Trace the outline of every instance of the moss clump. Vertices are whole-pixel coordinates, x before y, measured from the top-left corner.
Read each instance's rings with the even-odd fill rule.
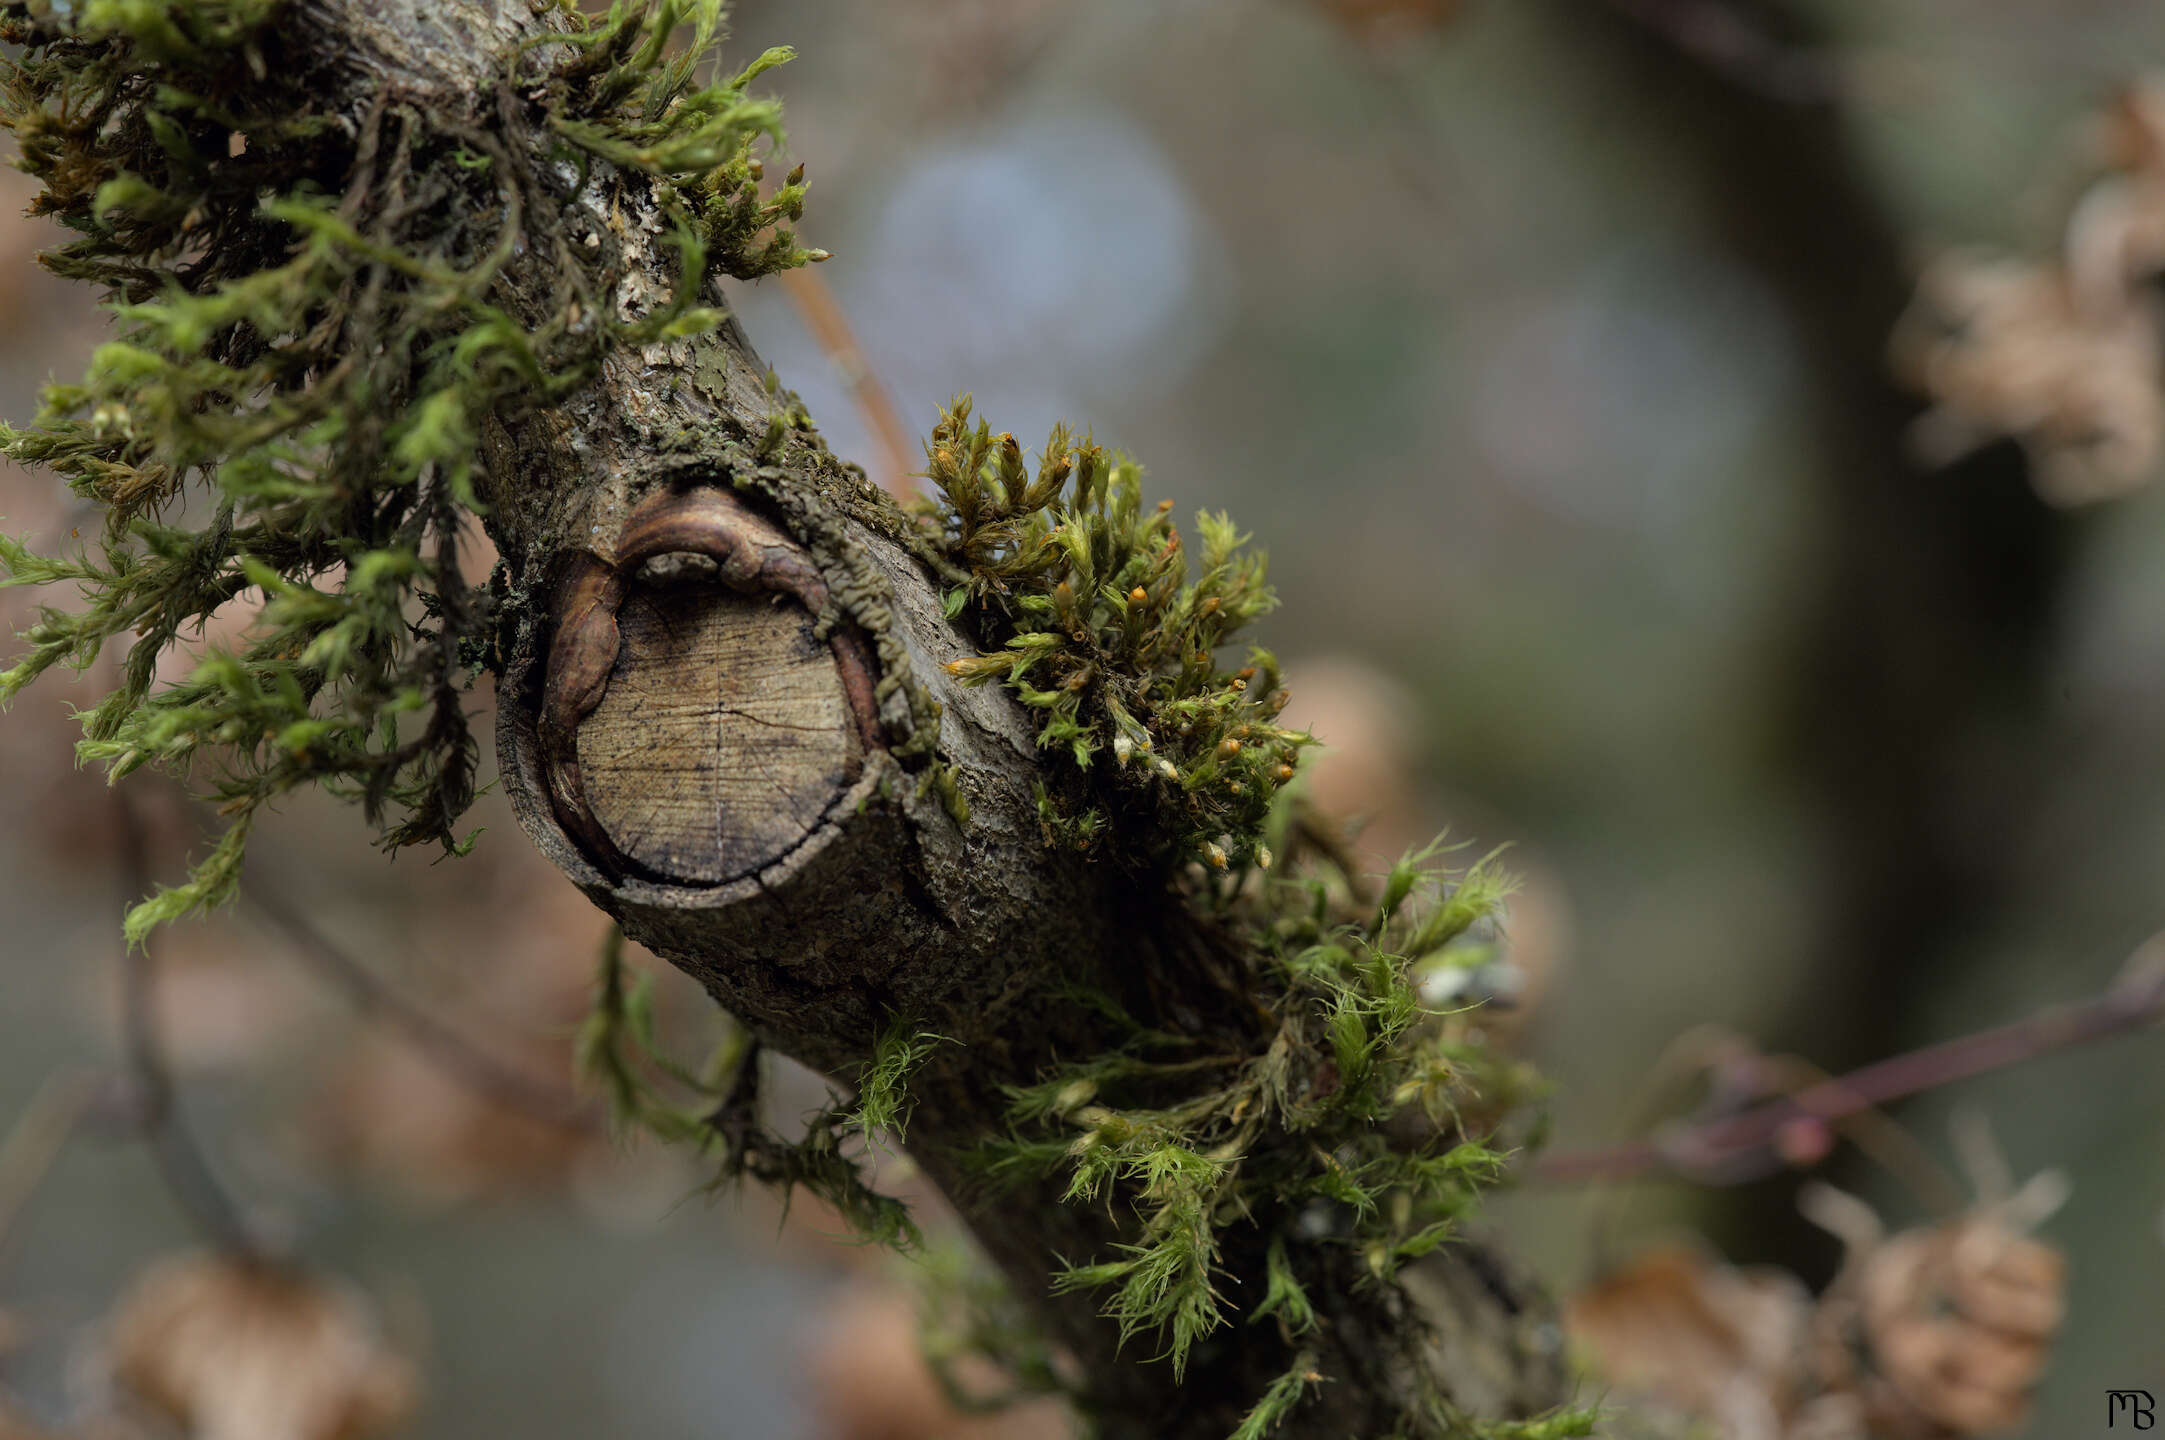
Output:
[[[1257,649],[1237,671],[1220,666],[1215,652],[1274,604],[1262,563],[1224,515],[1200,515],[1201,565],[1193,576],[1167,502],[1145,503],[1138,466],[1056,428],[1033,472],[1013,438],[972,420],[967,399],[949,408],[930,438],[927,473],[939,495],[924,523],[959,575],[948,608],[984,640],[983,653],[949,666],[967,681],[1002,684],[1040,717],[1039,742],[1069,762],[1065,781],[1039,797],[1048,841],[1101,851],[1165,883],[1245,990],[1259,1021],[1232,1045],[1136,1024],[1108,996],[1079,996],[1113,1021],[1116,1044],[1009,1091],[1008,1134],[982,1142],[972,1158],[989,1186],[1059,1181],[1065,1203],[1113,1208],[1129,1237],[1105,1254],[1076,1258],[1056,1276],[1055,1289],[1096,1293],[1124,1341],[1146,1342],[1179,1374],[1208,1335],[1236,1321],[1267,1326],[1288,1362],[1235,1431],[1238,1440],[1274,1434],[1330,1376],[1319,1368],[1326,1309],[1361,1291],[1390,1318],[1391,1370],[1408,1378],[1400,1434],[1437,1437],[1472,1433],[1425,1377],[1423,1326],[1398,1274],[1449,1240],[1504,1164],[1531,1077],[1479,1047],[1467,1016],[1423,1007],[1416,970],[1465,948],[1475,927],[1497,919],[1511,884],[1490,858],[1454,874],[1431,848],[1394,866],[1372,903],[1353,904],[1365,880],[1336,869],[1342,846],[1306,846],[1285,788],[1310,737],[1275,724],[1286,700],[1273,659]],[[1556,1416],[1525,1429],[1527,1436],[1585,1433],[1585,1417]],[[1252,1281],[1242,1294],[1221,1285],[1236,1252]]]
[[[1199,514],[1200,566],[1192,581],[1185,542],[1171,518],[1172,502],[1143,503],[1140,466],[1057,427],[1032,474],[1014,437],[972,420],[966,396],[945,411],[928,444],[927,476],[943,501],[924,512],[935,539],[968,578],[947,593],[950,615],[968,615],[987,643],[987,652],[948,667],[968,683],[1001,682],[1039,716],[1039,744],[1073,759],[1071,784],[1040,797],[1048,837],[1084,850],[1117,825],[1123,857],[1144,863],[1170,851],[1219,869],[1272,862],[1259,837],[1276,793],[1292,778],[1307,735],[1274,724],[1286,701],[1274,656],[1257,648],[1234,670],[1221,669],[1217,654],[1245,625],[1276,606],[1264,563],[1224,514]]]
[[[790,1141],[766,1126],[759,1099],[761,1045],[730,1016],[720,1014],[722,1031],[703,1062],[690,1066],[672,1059],[658,1038],[651,977],[635,975],[625,963],[623,934],[612,927],[599,963],[594,1005],[576,1040],[577,1071],[584,1083],[608,1099],[612,1119],[620,1129],[644,1131],[668,1143],[689,1146],[714,1164],[710,1190],[737,1184],[747,1177],[781,1189],[785,1203],[799,1187],[831,1206],[861,1241],[907,1253],[921,1249],[924,1237],[904,1204],[871,1188],[853,1148],[875,1125],[898,1124],[907,1117],[901,1084],[939,1039],[897,1025],[879,1043],[858,1108],[833,1101],[807,1118],[803,1136]]]
[[[318,784],[359,800],[389,845],[464,846],[456,827],[475,789],[465,684],[497,654],[495,598],[461,568],[462,536],[496,485],[482,431],[566,400],[611,356],[718,324],[697,301],[715,273],[753,276],[820,257],[796,243],[802,172],[765,193],[760,148],[778,142],[777,111],[746,88],[782,51],[722,83],[698,84],[695,57],[719,32],[720,0],[625,0],[523,50],[469,99],[420,111],[389,90],[350,115],[323,111],[302,57],[277,54],[276,0],[88,0],[69,8],[0,0],[0,36],[12,45],[0,113],[45,192],[37,205],[75,233],[46,263],[106,289],[119,329],[79,385],[54,387],[34,428],[0,430],[0,450],[57,469],[105,521],[89,552],[52,558],[0,541],[5,583],[74,585],[79,607],[46,609],[0,689],[6,700],[55,664],[89,669],[114,642],[129,646],[118,686],[86,716],[82,755],[119,777],[148,762],[205,776],[232,827],[187,882],[134,910],[130,935],[231,894],[251,820],[287,790]],[[1487,871],[1450,878],[1409,861],[1364,914],[1343,906],[1348,879],[1287,866],[1281,798],[1308,737],[1276,725],[1285,697],[1267,651],[1221,666],[1217,653],[1273,604],[1262,563],[1223,516],[1200,516],[1198,567],[1164,505],[1145,505],[1134,464],[1056,430],[1038,467],[958,404],[932,436],[927,470],[942,498],[918,537],[951,579],[949,610],[984,642],[958,673],[1012,690],[1060,761],[1040,800],[1050,839],[1115,857],[1183,902],[1255,1017],[1254,1031],[1223,1047],[1109,1016],[1115,1042],[1012,1091],[1007,1132],[980,1146],[987,1181],[1057,1178],[1071,1203],[1110,1206],[1133,1223],[1112,1253],[1076,1257],[1060,1285],[1100,1295],[1124,1335],[1156,1345],[1175,1368],[1234,1319],[1267,1329],[1290,1364],[1259,1396],[1240,1433],[1271,1434],[1312,1394],[1333,1306],[1374,1303],[1403,1318],[1377,1367],[1420,1377],[1422,1335],[1397,1281],[1402,1266],[1441,1245],[1502,1162],[1492,1069],[1451,1018],[1420,1007],[1411,967],[1493,910],[1502,894]],[[656,1047],[650,999],[610,950],[580,1060],[624,1118],[707,1149],[732,1176],[814,1189],[870,1238],[906,1247],[918,1239],[903,1206],[869,1189],[849,1151],[865,1130],[903,1123],[907,1081],[933,1037],[899,1024],[875,1045],[856,1107],[830,1103],[790,1142],[759,1123],[757,1045],[733,1029],[700,1067],[674,1066]],[[656,199],[679,264],[667,295],[625,296],[627,237],[571,217],[609,212],[602,188],[628,173]],[[233,606],[249,612],[246,632],[168,683],[158,664]],[[792,404],[779,404],[745,469],[761,476],[806,428]],[[1458,1425],[1440,1396],[1412,1395],[1403,1433],[1448,1434]],[[1234,1251],[1257,1258],[1263,1294],[1227,1296],[1218,1284]]]
[[[714,273],[754,276],[817,258],[788,229],[803,207],[802,171],[762,194],[757,149],[779,142],[779,110],[746,87],[788,52],[772,50],[732,79],[700,84],[695,70],[721,25],[721,0],[620,0],[601,18],[565,11],[566,32],[528,47],[467,106],[413,107],[388,90],[353,116],[329,113],[303,74],[309,57],[280,55],[276,0],[175,0],[54,6],[0,3],[0,36],[21,51],[4,65],[0,117],[44,191],[32,207],[74,232],[44,263],[105,289],[117,327],[80,384],[50,387],[34,427],[0,427],[0,454],[53,468],[104,517],[100,541],[77,555],[47,556],[0,538],[0,584],[73,585],[79,605],[42,610],[23,656],[0,676],[2,702],[57,664],[88,670],[112,643],[128,646],[118,685],[86,715],[81,755],[118,778],[146,762],[203,775],[232,828],[184,884],[135,908],[129,935],[231,895],[250,822],[280,793],[315,784],[359,800],[389,846],[467,844],[456,829],[475,792],[475,748],[463,692],[494,651],[493,597],[461,569],[462,540],[486,490],[482,426],[560,401],[586,384],[609,354],[712,328],[721,317],[696,303]],[[651,182],[680,262],[674,292],[621,304],[622,236],[570,231],[566,217],[627,172]],[[159,661],[231,608],[256,611],[242,638],[162,682]],[[518,280],[520,255],[546,256],[547,293]],[[691,48],[669,48],[677,27],[690,26]]]
[[[1065,1289],[1101,1289],[1124,1336],[1155,1335],[1177,1369],[1198,1339],[1232,1317],[1213,1280],[1225,1231],[1274,1215],[1281,1226],[1267,1238],[1267,1290],[1243,1306],[1249,1322],[1273,1321],[1288,1339],[1298,1339],[1316,1323],[1304,1265],[1322,1250],[1337,1251],[1371,1282],[1389,1283],[1403,1265],[1443,1244],[1505,1160],[1488,1135],[1460,1125],[1460,1105],[1475,1098],[1480,1058],[1466,1043],[1457,1016],[1424,1010],[1411,979],[1416,956],[1453,942],[1502,898],[1492,877],[1477,871],[1450,883],[1415,860],[1400,864],[1373,915],[1358,921],[1338,917],[1321,879],[1267,881],[1220,909],[1218,922],[1236,927],[1262,968],[1258,999],[1277,1022],[1251,1054],[1197,1055],[1191,1040],[1137,1027],[1121,1049],[1067,1066],[1010,1094],[1013,1134],[982,1146],[979,1166],[994,1183],[1060,1172],[1071,1203],[1125,1202],[1136,1215],[1139,1238],[1116,1255],[1069,1267],[1058,1283]]]
[[[868,1143],[878,1131],[890,1132],[899,1140],[905,1135],[910,1109],[907,1082],[946,1038],[897,1019],[877,1039],[872,1060],[864,1067],[857,1084],[855,1125]]]

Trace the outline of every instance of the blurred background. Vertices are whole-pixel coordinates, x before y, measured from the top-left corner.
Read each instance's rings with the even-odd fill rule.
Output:
[[[1718,1027],[1832,1071],[2096,992],[2165,918],[2165,493],[2154,486],[2079,512],[2039,502],[2025,452],[2003,440],[1936,469],[1910,459],[1915,400],[1890,379],[1887,344],[1925,260],[1955,244],[2050,253],[2078,193],[2098,107],[2165,54],[2165,14],[2137,0],[1855,0],[1770,6],[1651,0],[739,0],[733,56],[788,42],[803,58],[768,76],[814,185],[803,234],[836,254],[819,272],[914,437],[958,391],[1029,445],[1062,418],[1139,457],[1183,512],[1225,506],[1269,548],[1284,609],[1265,627],[1319,736],[1355,761],[1319,778],[1384,851],[1435,832],[1514,846],[1528,881],[1512,937],[1545,982],[1526,1042],[1555,1085],[1553,1146],[1620,1140],[1662,1113],[1658,1076]],[[792,1437],[991,1433],[907,1425],[908,1306],[874,1260],[823,1239],[835,1226],[757,1195],[706,1201],[681,1160],[490,1106],[362,1014],[260,905],[160,939],[162,1005],[188,1112],[235,1188],[375,1298],[427,1379],[412,1436]],[[260,840],[251,883],[538,1087],[562,1087],[604,921],[538,860],[494,796],[473,859],[385,863],[344,807],[295,802]],[[2019,1175],[2064,1169],[2073,1197],[2043,1233],[2069,1253],[2069,1322],[2028,1435],[2091,1434],[2105,1388],[2165,1385],[2165,1049],[2152,1034],[2041,1061],[1902,1106],[1898,1121],[1942,1159],[1956,1108],[1980,1111]],[[0,1117],[114,1057],[125,839],[102,781],[74,769],[68,709],[89,691],[48,681],[0,724]],[[0,1224],[0,1374],[26,1413],[58,1421],[100,1384],[96,1322],[143,1264],[190,1241],[141,1147],[88,1134]],[[1741,1187],[1521,1188],[1490,1217],[1563,1293],[1650,1241],[1684,1232],[1823,1283],[1840,1247],[1797,1217],[1793,1174]],[[25,182],[0,176],[0,415],[30,417],[41,383],[75,378],[101,331],[89,297],[34,271]],[[774,280],[736,294],[749,333],[843,454],[892,479],[893,461],[798,297]],[[47,540],[75,522],[48,476],[0,472],[0,524]],[[1930,1217],[1910,1185],[1844,1149],[1824,1170],[1900,1225]],[[192,824],[142,785],[153,872],[176,875]],[[697,1030],[697,1003],[663,979],[670,1023]],[[0,619],[20,629],[37,597],[2,592]]]

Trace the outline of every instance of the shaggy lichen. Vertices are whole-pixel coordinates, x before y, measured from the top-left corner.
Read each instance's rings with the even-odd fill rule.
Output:
[[[819,258],[789,231],[804,202],[801,169],[764,194],[757,147],[779,141],[779,109],[746,89],[784,50],[717,84],[695,78],[721,23],[721,0],[620,0],[602,17],[564,11],[565,32],[532,43],[464,114],[407,106],[389,89],[358,118],[321,109],[268,25],[278,0],[173,0],[0,5],[0,36],[21,50],[5,67],[0,117],[44,191],[32,207],[75,233],[43,263],[105,289],[118,327],[80,384],[51,386],[34,428],[0,427],[0,454],[55,469],[104,520],[101,542],[80,554],[50,557],[0,538],[0,585],[74,585],[80,606],[43,609],[24,656],[0,676],[2,702],[57,664],[88,670],[114,642],[128,643],[117,686],[87,714],[80,755],[117,779],[146,762],[208,778],[229,830],[185,882],[134,908],[129,936],[232,895],[250,823],[280,793],[317,784],[358,799],[388,845],[466,846],[456,829],[475,792],[475,753],[464,689],[493,651],[493,596],[461,570],[467,524],[481,508],[484,425],[551,404],[587,385],[607,355],[711,329],[721,316],[697,303],[715,273],[751,277]],[[586,186],[631,172],[651,182],[680,262],[675,290],[631,316],[611,298],[621,268],[615,235],[570,236],[563,218]],[[511,266],[526,251],[549,254],[553,293],[512,304]],[[210,626],[248,620],[238,639],[198,644]],[[690,26],[690,48],[668,48],[678,26]]]

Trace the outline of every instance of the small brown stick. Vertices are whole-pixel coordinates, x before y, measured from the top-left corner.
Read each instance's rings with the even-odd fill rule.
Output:
[[[1603,1147],[1553,1152],[1537,1157],[1525,1172],[1530,1179],[1557,1182],[1579,1182],[1663,1174],[1707,1184],[1733,1184],[1760,1177],[1780,1166],[1772,1148],[1785,1128],[1799,1121],[1831,1124],[1915,1094],[2153,1024],[2165,1016],[2165,966],[2156,962],[2165,952],[2156,940],[2139,952],[2121,979],[2099,996],[2077,1004],[2050,1009],[2018,1021],[1899,1055],[1808,1087],[1792,1095],[1709,1121],[1682,1125],[1649,1139]]]
[[[602,1128],[594,1115],[569,1092],[529,1077],[478,1049],[458,1031],[389,988],[371,969],[336,943],[298,908],[289,905],[270,887],[244,883],[242,897],[283,935],[291,948],[329,977],[361,1013],[390,1027],[429,1063],[479,1096],[547,1124],[572,1132],[599,1133]]]
[[[1743,91],[1786,105],[1817,106],[1832,104],[1843,98],[1846,88],[1841,68],[1823,52],[1786,44],[1725,0],[1601,0],[1607,7]]]
[[[107,1088],[105,1077],[91,1071],[63,1071],[48,1076],[37,1089],[0,1145],[0,1250],[4,1248],[18,1220],[78,1126],[93,1109]]]
[[[155,1006],[155,967],[146,941],[124,947],[122,958],[122,1037],[133,1093],[130,1098],[144,1141],[174,1201],[211,1242],[235,1258],[267,1263],[273,1259],[271,1250],[248,1223],[239,1206],[218,1179],[180,1113]],[[114,797],[122,875],[130,903],[151,890],[152,882],[145,826],[126,792],[115,788]]]
[[[804,323],[847,386],[874,439],[882,462],[878,482],[900,501],[916,498],[917,490],[912,477],[914,443],[886,386],[872,369],[834,293],[822,275],[808,265],[782,271],[779,278]]]

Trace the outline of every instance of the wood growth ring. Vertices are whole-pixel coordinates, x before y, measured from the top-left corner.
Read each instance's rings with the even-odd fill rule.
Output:
[[[680,885],[720,886],[758,874],[784,860],[818,829],[880,741],[870,649],[856,630],[835,622],[824,640],[818,630],[830,600],[827,584],[802,550],[777,528],[722,489],[703,487],[657,494],[632,512],[611,560],[581,551],[557,587],[539,722],[540,756],[556,821],[598,867],[613,878],[638,875]]]

